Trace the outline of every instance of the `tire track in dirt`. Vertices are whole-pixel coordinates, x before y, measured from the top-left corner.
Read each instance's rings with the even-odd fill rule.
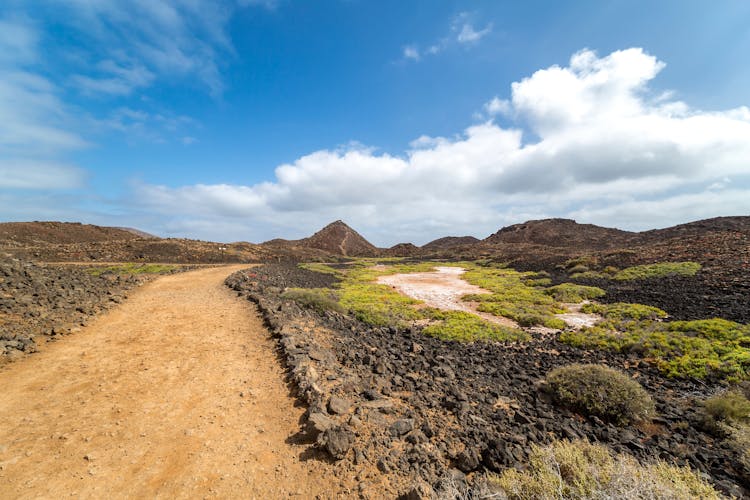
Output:
[[[0,375],[0,498],[79,497],[176,497],[309,498],[348,495],[342,479],[333,477],[327,464],[299,458],[306,446],[286,443],[298,430],[303,408],[295,407],[274,352],[274,344],[253,306],[223,287],[224,277],[246,265],[201,270],[163,277],[136,290],[125,303],[97,319],[78,333],[46,347],[42,352],[5,367]]]

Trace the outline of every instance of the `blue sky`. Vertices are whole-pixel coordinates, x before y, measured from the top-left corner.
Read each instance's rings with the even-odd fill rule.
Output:
[[[467,234],[484,237],[504,225],[552,215],[639,231],[707,217],[750,214],[750,29],[750,4],[744,1],[581,1],[577,2],[411,1],[180,0],[157,2],[146,0],[9,0],[0,9],[0,220],[69,220],[136,227],[162,235],[229,241],[303,237],[331,220],[344,219],[376,244],[424,243],[437,236]]]

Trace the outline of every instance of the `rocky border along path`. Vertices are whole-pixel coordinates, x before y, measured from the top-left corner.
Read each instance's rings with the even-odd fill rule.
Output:
[[[475,473],[525,467],[531,445],[559,439],[586,439],[604,443],[617,452],[630,453],[642,461],[659,457],[706,473],[721,490],[741,498],[750,495],[750,470],[743,470],[738,453],[702,429],[698,402],[713,391],[704,384],[664,377],[654,368],[624,354],[577,349],[548,336],[532,343],[447,343],[420,333],[420,329],[374,328],[345,315],[330,312],[320,315],[281,298],[280,293],[286,287],[316,288],[331,285],[332,277],[286,265],[268,265],[229,277],[226,284],[260,305],[265,320],[277,337],[292,379],[309,408],[306,416],[310,435],[317,435],[316,447],[336,458],[336,471],[352,471],[364,497],[373,485],[394,493],[413,493],[416,499],[430,485],[438,489],[447,477],[451,483],[471,482]],[[559,408],[536,386],[552,368],[575,363],[601,363],[626,371],[646,388],[656,401],[657,416],[649,425],[618,427]]]
[[[108,496],[179,498],[223,497],[238,498],[326,497],[351,494],[348,476],[333,477],[325,463],[311,459],[306,446],[293,443],[303,411],[289,395],[275,352],[275,345],[254,309],[223,286],[223,280],[237,266],[200,270],[160,278],[134,291],[128,300],[62,342],[51,344],[43,351],[0,369],[0,498],[27,498],[73,496],[92,499]]]

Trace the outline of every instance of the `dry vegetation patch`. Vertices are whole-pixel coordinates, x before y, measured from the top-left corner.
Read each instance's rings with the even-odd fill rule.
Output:
[[[658,498],[687,499],[691,498],[718,499],[722,496],[707,482],[687,467],[677,467],[662,461],[641,465],[631,456],[624,454],[614,455],[604,446],[583,441],[559,441],[544,447],[534,445],[527,470],[522,473],[512,468],[499,475],[488,477],[485,490],[496,497],[522,500],[537,499],[599,499],[606,498],[629,499]]]

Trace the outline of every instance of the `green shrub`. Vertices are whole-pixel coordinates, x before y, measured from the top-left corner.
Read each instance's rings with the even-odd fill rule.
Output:
[[[617,321],[628,320],[655,320],[665,318],[669,315],[664,311],[655,307],[645,305],[629,303],[597,304],[591,303],[583,305],[580,311],[587,313],[600,314],[603,318]]]
[[[515,328],[511,328],[489,322],[475,315],[461,311],[444,311],[432,309],[430,314],[436,322],[424,328],[423,333],[445,340],[454,340],[471,342],[476,341],[525,341],[530,338],[528,334],[522,330]]]
[[[609,349],[622,352],[634,353],[655,364],[667,376],[702,379],[711,377],[733,381],[750,379],[750,326],[719,319],[691,321],[659,322],[646,319],[632,319],[624,315],[621,319],[617,319],[615,309],[609,319],[576,331],[563,331],[559,340],[578,347]],[[637,309],[631,309],[630,314],[635,316]]]
[[[575,272],[571,270],[577,266],[583,266],[587,268],[595,267],[597,263],[597,259],[592,256],[580,256],[568,260],[564,262],[563,267],[570,272]]]
[[[620,270],[616,267],[612,266],[606,266],[602,271],[602,273],[609,276],[613,276],[617,274]]]
[[[414,306],[422,302],[393,291],[390,287],[369,282],[361,283],[353,283],[347,282],[339,290],[341,305],[346,309],[351,311],[358,320],[376,326],[406,326],[409,322],[424,318]]]
[[[705,416],[711,421],[715,423],[722,422],[730,424],[750,424],[750,402],[746,396],[739,390],[728,390],[709,398],[703,402],[703,411]]]
[[[301,306],[306,308],[315,310],[320,313],[327,311],[345,312],[345,309],[339,304],[337,295],[332,290],[323,288],[318,289],[289,288],[280,296],[285,299],[292,300]]]
[[[546,499],[597,499],[614,498],[628,500],[651,498],[689,499],[693,498],[710,499],[721,499],[720,494],[697,473],[686,467],[677,467],[662,461],[641,465],[632,456],[625,454],[614,455],[605,446],[584,441],[558,441],[544,447],[533,444],[527,470],[522,472],[511,468],[498,475],[488,475],[486,488],[489,494],[480,498],[507,498],[513,500]]]
[[[542,287],[551,285],[552,281],[550,278],[534,278],[528,279],[523,280],[524,284],[528,286],[537,287]]]
[[[314,262],[309,262],[307,263],[303,263],[298,265],[300,268],[324,274],[330,274],[339,277],[342,275],[342,272],[334,268],[329,265],[324,263]]]
[[[475,266],[466,266],[467,272],[462,276],[467,282],[490,291],[490,294],[470,294],[461,299],[468,301],[478,302],[477,310],[483,312],[512,319],[522,326],[532,326],[541,325],[553,328],[562,328],[566,325],[554,315],[565,311],[546,291],[542,284],[536,281],[546,278],[538,278],[539,273],[522,273],[512,269],[500,268],[482,268]]]
[[[614,275],[614,279],[619,280],[630,280],[656,278],[678,275],[683,276],[693,276],[702,268],[699,263],[687,261],[688,262],[667,262],[635,266],[624,269]]]
[[[572,279],[608,279],[612,276],[596,271],[587,271],[585,272],[579,272],[571,274],[570,277]]]
[[[738,452],[741,464],[744,468],[746,477],[750,479],[750,401],[741,388],[734,388],[713,396],[705,400],[702,405],[704,424],[708,430],[726,439],[727,443]]]
[[[105,273],[124,274],[128,275],[149,274],[167,274],[179,269],[181,266],[162,264],[150,264],[127,263],[110,266],[102,267],[93,267],[88,269],[87,272],[95,276],[99,276]]]
[[[578,264],[569,269],[568,268],[568,273],[572,274],[576,274],[588,272],[590,271],[589,267],[583,264]]]
[[[594,415],[619,425],[646,420],[655,412],[654,402],[648,393],[635,381],[623,372],[601,365],[574,364],[552,370],[546,377],[544,386],[557,403],[588,415]]]
[[[545,293],[552,296],[556,300],[561,302],[578,303],[584,300],[597,298],[605,295],[606,292],[600,288],[568,283],[563,283],[546,289]]]

